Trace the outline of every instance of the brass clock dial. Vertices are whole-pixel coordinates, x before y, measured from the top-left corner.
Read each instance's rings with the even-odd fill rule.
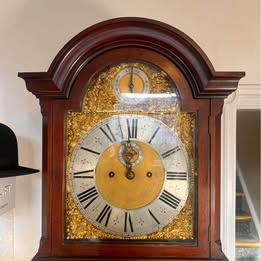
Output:
[[[98,228],[109,233],[126,237],[145,235],[155,232],[168,224],[181,210],[185,204],[189,193],[190,169],[187,153],[182,143],[172,130],[160,121],[152,117],[133,114],[124,114],[110,117],[97,124],[84,134],[73,152],[70,168],[69,182],[74,200],[81,212],[88,221]]]

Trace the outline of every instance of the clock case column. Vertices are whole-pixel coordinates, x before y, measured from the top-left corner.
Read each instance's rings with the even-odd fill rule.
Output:
[[[207,57],[196,43],[183,33],[175,28],[157,21],[141,18],[117,18],[97,24],[83,31],[66,44],[62,50],[58,53],[47,72],[31,73],[21,73],[17,75],[25,80],[27,89],[39,98],[43,117],[42,218],[42,235],[38,252],[33,260],[129,260],[133,259],[138,260],[150,259],[161,260],[227,260],[221,249],[220,232],[220,154],[221,115],[224,99],[237,88],[238,81],[244,76],[244,72],[216,72]],[[77,242],[68,241],[64,239],[64,189],[65,151],[64,138],[65,134],[64,117],[65,111],[69,109],[79,109],[85,92],[86,80],[90,79],[98,71],[110,64],[127,59],[140,59],[154,64],[166,71],[172,78],[178,77],[177,72],[181,72],[188,83],[178,87],[182,102],[182,111],[198,111],[198,146],[197,150],[199,161],[198,184],[197,221],[197,234],[198,244],[189,246],[160,242],[144,242],[144,244],[127,241],[101,242],[94,243],[85,241]]]

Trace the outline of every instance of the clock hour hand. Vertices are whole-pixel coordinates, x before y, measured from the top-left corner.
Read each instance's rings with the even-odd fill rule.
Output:
[[[128,85],[130,92],[133,93],[134,86],[133,79],[133,67],[131,67],[130,81]]]
[[[132,168],[131,164],[127,164],[126,166],[127,168],[126,175],[125,175],[127,179],[131,180],[135,178],[135,174],[132,170]]]

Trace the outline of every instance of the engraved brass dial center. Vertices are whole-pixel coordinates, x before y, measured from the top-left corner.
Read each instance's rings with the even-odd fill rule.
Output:
[[[116,143],[107,148],[100,157],[97,164],[95,172],[96,181],[96,185],[100,193],[107,202],[112,205],[120,208],[129,210],[143,207],[150,203],[157,198],[161,191],[164,183],[165,176],[163,164],[159,156],[149,145],[139,141],[134,141],[143,153],[143,158],[138,165],[132,167],[128,174],[129,175],[126,179],[126,165],[122,164],[118,156],[119,152],[122,147],[122,143]],[[115,176],[111,177],[107,174],[113,172]],[[154,173],[149,178],[147,173]],[[129,177],[133,173],[135,177]],[[135,154],[131,156],[134,158]]]

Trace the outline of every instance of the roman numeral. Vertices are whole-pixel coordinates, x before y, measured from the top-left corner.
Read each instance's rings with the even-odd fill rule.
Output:
[[[76,178],[91,178],[95,177],[93,175],[94,169],[90,169],[92,170],[88,170],[76,172],[73,173],[73,177]],[[80,175],[82,174],[88,174],[86,175]]]
[[[131,122],[128,118],[127,120],[127,124],[128,134],[128,139],[133,138],[135,138],[136,140],[137,136],[138,124],[138,119],[132,119]]]
[[[99,215],[96,220],[97,222],[102,223],[102,222],[105,218],[105,226],[107,226],[108,222],[109,221],[112,210],[112,208],[108,205],[106,204],[105,206]]]
[[[97,155],[100,155],[100,153],[93,150],[89,149],[85,147],[82,147],[80,148],[86,151],[90,152]]]
[[[111,130],[110,126],[108,124],[104,125],[106,126],[106,130],[104,129],[102,128],[104,127],[100,127],[100,129],[103,133],[109,140],[111,143],[116,142],[116,139],[114,135]]]
[[[121,140],[125,139],[124,138],[123,132],[122,129],[122,125],[121,127],[119,116],[118,119],[118,124],[120,131]]]
[[[169,150],[162,154],[160,155],[164,158],[166,158],[175,153],[179,151],[181,149],[177,146]]]
[[[148,143],[151,144],[152,140],[154,139],[160,128],[161,127],[158,127],[153,134]]]
[[[128,232],[129,231],[133,232],[134,230],[133,231],[133,226],[130,214],[129,212],[125,212],[124,227],[124,232]]]
[[[153,213],[152,213],[150,209],[148,209],[148,211],[150,215],[153,219],[155,221],[156,221],[157,224],[161,224],[160,223]]]
[[[78,194],[77,196],[81,204],[82,203],[86,201],[88,201],[87,205],[85,205],[84,209],[85,209],[98,197],[98,193],[95,187],[93,187],[91,188],[86,190]]]
[[[167,191],[165,190],[164,190],[159,198],[162,201],[171,207],[175,209],[176,209],[179,204],[181,200]]]
[[[167,180],[187,180],[187,172],[175,172],[167,171],[167,176],[166,174]]]

